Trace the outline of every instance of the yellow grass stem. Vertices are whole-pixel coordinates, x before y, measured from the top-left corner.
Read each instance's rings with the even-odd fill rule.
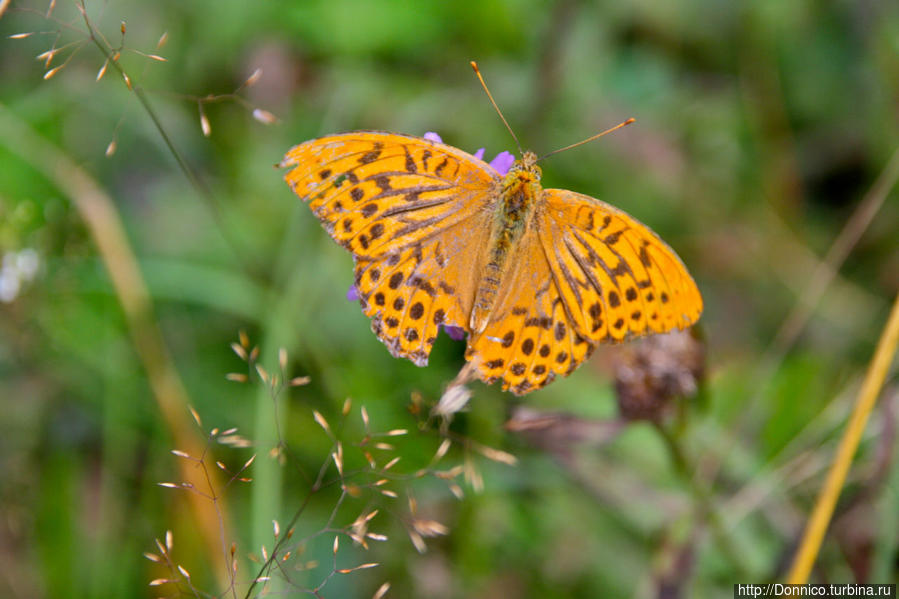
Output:
[[[899,294],[896,299],[857,397],[849,422],[838,447],[837,452],[808,522],[796,557],[786,581],[791,584],[801,584],[807,581],[823,540],[839,496],[871,412],[878,396],[899,343]]]
[[[188,396],[156,322],[149,293],[114,203],[97,182],[56,146],[40,137],[0,103],[0,143],[44,175],[64,194],[68,196],[84,221],[97,247],[122,308],[135,350],[146,372],[151,390],[176,447],[193,456],[203,455],[205,448],[205,439],[200,437],[190,419],[188,409]],[[187,492],[196,521],[208,552],[210,564],[221,563],[224,549],[224,524],[227,520],[221,502],[215,503],[195,492]],[[178,460],[182,480],[205,492],[209,484],[194,460]],[[216,490],[221,489],[214,469],[207,469],[210,481]],[[225,586],[230,585],[230,576],[220,569],[219,582]]]

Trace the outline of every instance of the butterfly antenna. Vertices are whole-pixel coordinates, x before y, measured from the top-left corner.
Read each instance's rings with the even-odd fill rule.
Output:
[[[632,123],[635,122],[635,118],[629,118],[623,122],[602,132],[576,143],[564,147],[553,151],[538,158],[538,161],[542,160],[550,156],[590,142],[596,139]]]
[[[480,82],[493,106],[499,115],[502,121],[505,125],[512,136],[518,148],[520,155],[524,153],[517,137],[505,118],[489,90],[480,72],[477,64],[475,61],[471,61],[470,63],[480,81]]]

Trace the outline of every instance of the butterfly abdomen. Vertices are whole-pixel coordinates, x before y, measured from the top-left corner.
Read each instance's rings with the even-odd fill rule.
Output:
[[[471,315],[470,324],[473,333],[479,334],[487,325],[504,278],[507,274],[520,240],[532,218],[538,200],[542,194],[537,167],[523,165],[520,160],[512,168],[503,180],[499,200],[496,205],[486,263],[480,276]]]

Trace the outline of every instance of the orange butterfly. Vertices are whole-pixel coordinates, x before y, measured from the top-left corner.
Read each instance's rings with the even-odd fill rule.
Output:
[[[504,176],[473,155],[431,139],[383,132],[363,131],[328,136],[302,143],[288,151],[280,166],[291,167],[284,180],[310,207],[333,238],[354,255],[355,286],[365,314],[372,319],[372,329],[394,356],[406,358],[424,367],[441,326],[456,326],[468,333],[466,356],[484,382],[503,381],[503,388],[520,395],[544,386],[558,375],[568,375],[582,363],[599,343],[689,327],[703,311],[701,295],[680,259],[656,234],[627,214],[594,198],[562,189],[542,189],[536,154],[525,151]]]

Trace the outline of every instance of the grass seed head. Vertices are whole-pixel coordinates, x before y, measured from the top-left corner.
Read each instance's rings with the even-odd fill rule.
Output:
[[[254,119],[264,124],[272,124],[276,123],[278,119],[275,115],[268,111],[261,109],[257,108],[253,110],[252,115]]]
[[[48,80],[57,74],[65,65],[65,63],[62,64],[47,71],[43,76],[43,80]]]
[[[209,121],[206,115],[201,110],[200,117],[200,123],[202,132],[205,137],[209,137],[211,134],[211,126]]]

